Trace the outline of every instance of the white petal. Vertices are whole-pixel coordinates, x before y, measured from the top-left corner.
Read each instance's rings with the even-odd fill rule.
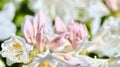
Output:
[[[14,34],[16,33],[16,26],[10,21],[3,21],[5,22],[0,22],[0,40],[2,40],[2,41],[9,38],[10,37]]]
[[[10,3],[4,5],[3,9],[2,10],[1,12],[0,10],[0,18],[2,16],[4,19],[5,22],[7,20],[5,19],[10,20],[12,21],[15,15],[16,8],[15,8],[14,4],[10,2]],[[2,18],[1,20],[3,20]]]
[[[45,54],[40,54],[35,57],[32,62],[26,65],[24,65],[22,67],[38,67],[38,66],[46,67],[48,65],[49,66],[50,65],[50,67],[56,67],[58,63],[58,61],[50,54],[49,50],[46,51]],[[43,64],[45,64],[43,65]],[[45,65],[45,66],[44,66]]]

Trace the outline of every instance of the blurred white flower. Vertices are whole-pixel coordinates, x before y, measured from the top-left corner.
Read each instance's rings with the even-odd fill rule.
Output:
[[[3,42],[1,46],[2,48],[2,49],[0,53],[4,58],[5,56],[7,60],[6,60],[8,65],[12,65],[14,63],[28,63],[30,61],[29,56],[30,51],[32,50],[32,46],[31,46],[28,44],[26,42],[23,38],[16,36],[12,36],[8,41],[7,39],[4,43]]]
[[[7,3],[9,4],[5,4],[3,8],[0,12],[0,40],[4,40],[8,38],[13,34],[15,34],[16,30],[16,28],[12,21],[14,17],[15,13],[15,7],[13,3]]]
[[[103,0],[80,0],[81,4],[81,9],[78,11],[80,11],[79,15],[80,13],[80,21],[84,21],[83,22],[88,20],[92,20],[91,23],[92,21],[91,26],[92,34],[94,35],[98,30],[100,27],[101,21],[101,17],[102,17],[109,14],[110,12],[103,2],[101,1]]]
[[[35,12],[38,12],[39,10],[43,10],[48,17],[49,17],[51,21],[57,16],[61,16],[59,17],[64,21],[65,21],[66,24],[68,24],[68,20],[72,18],[75,19],[78,17],[78,11],[77,11],[80,4],[79,0],[63,0],[65,1],[57,0],[29,0],[29,5],[28,5],[31,10]]]
[[[92,46],[88,48],[88,51],[93,52],[95,52],[99,55],[103,55],[101,56],[105,55],[110,57],[119,58],[120,56],[120,49],[119,51],[120,47],[120,18],[111,17],[109,18],[104,22],[103,26],[98,33],[94,36],[93,37],[94,42],[95,42]]]
[[[102,1],[103,0],[80,0],[81,4],[82,5],[80,5],[83,10],[84,10],[83,14],[86,14],[84,16],[86,17],[80,17],[82,18],[81,21],[85,21],[88,19],[92,18],[92,19],[96,17],[101,17],[106,15],[109,14],[109,10],[108,9]],[[84,20],[84,19],[85,19],[86,20]]]
[[[5,21],[5,19],[9,20],[13,20],[15,13],[16,8],[15,8],[14,4],[10,2],[11,3],[7,3],[5,4],[0,12],[0,16],[1,20],[0,21],[3,20]],[[3,18],[3,19],[2,20],[2,18]]]

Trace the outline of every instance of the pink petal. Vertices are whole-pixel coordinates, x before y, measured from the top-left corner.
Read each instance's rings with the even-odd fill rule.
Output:
[[[71,20],[68,26],[68,30],[70,33],[69,41],[72,43],[72,47],[75,49],[76,49],[78,44],[80,40],[78,36],[77,37],[78,33],[80,34],[82,32],[79,32],[79,28],[78,24],[77,24],[72,20]]]
[[[30,17],[26,17],[24,22],[23,29],[23,33],[25,37],[25,39],[26,39],[28,43],[32,43],[33,38],[34,34],[33,27],[31,22],[29,18]]]
[[[58,16],[57,18],[56,16],[55,21],[55,32],[59,34],[65,32],[67,32],[67,29],[65,25]]]
[[[68,30],[71,34],[76,35],[76,32],[77,34],[79,30],[79,26],[78,25],[80,24],[75,23],[74,20],[71,20],[68,26]]]
[[[119,10],[120,9],[119,4],[120,6],[120,0],[105,0],[105,2],[109,8],[115,11]]]
[[[85,25],[84,24],[80,24],[75,22],[72,20],[71,20],[68,26],[68,30],[70,33],[69,41],[71,42],[74,49],[78,49],[76,48],[81,45],[79,44],[83,42],[82,41],[88,34],[87,33],[87,29]]]
[[[78,34],[78,35],[81,39],[82,41],[87,35],[88,37],[88,32],[86,27],[85,24],[79,24],[81,34]]]
[[[59,35],[51,41],[50,40],[50,44],[49,42],[47,46],[46,44],[47,48],[51,49],[54,49],[59,47],[63,45],[64,45],[65,41],[65,39],[67,39],[69,35],[69,33],[63,33]]]
[[[36,40],[38,45],[37,45],[41,53],[42,52],[43,52],[45,45],[45,36],[46,38],[45,33],[45,27],[43,26],[42,25],[39,31],[36,36]]]
[[[33,24],[35,35],[36,35],[38,31],[39,33],[39,29],[41,28],[41,26],[46,24],[47,22],[44,14],[41,10],[38,14],[37,13],[33,20]]]

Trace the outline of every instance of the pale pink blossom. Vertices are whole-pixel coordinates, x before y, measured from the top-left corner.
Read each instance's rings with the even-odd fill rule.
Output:
[[[47,46],[51,49],[61,47],[62,49],[63,45],[66,49],[67,51],[67,48],[71,50],[75,50],[78,49],[78,48],[83,41],[85,37],[89,36],[88,35],[86,26],[84,24],[80,24],[72,20],[70,22],[68,26],[65,26],[63,22],[61,21],[59,17],[56,17],[55,22],[55,33],[59,34],[58,35],[57,37],[50,42]]]
[[[120,10],[120,0],[105,0],[105,2],[110,9],[114,11],[116,11]]]

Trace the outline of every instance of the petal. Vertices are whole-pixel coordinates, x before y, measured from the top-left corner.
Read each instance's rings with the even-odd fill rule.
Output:
[[[9,3],[8,3],[4,5],[2,10],[0,11],[0,15],[6,19],[12,21],[15,15],[16,8],[15,7],[13,3],[11,2]],[[2,20],[2,19],[1,18],[1,20]]]
[[[78,47],[79,45],[80,47],[80,45],[84,39],[84,38],[88,36],[87,29],[85,25],[84,24],[80,24],[75,22],[72,20],[71,20],[68,26],[68,30],[70,33],[69,41],[71,42],[74,49],[76,50]]]
[[[16,26],[10,21],[2,21],[4,22],[0,23],[0,41],[4,41],[4,40],[9,38],[10,37],[14,34],[16,33]],[[2,17],[1,19],[3,19]]]
[[[36,36],[36,40],[38,45],[38,47],[41,53],[42,52],[43,52],[45,45],[45,37],[46,39],[45,32],[45,27],[43,26],[42,25],[39,31]]]
[[[120,1],[118,0],[113,0],[115,1],[111,0],[105,0],[105,2],[109,8],[115,11],[119,10],[119,3]]]
[[[54,56],[59,60],[64,63],[68,66],[73,67],[79,67],[83,65],[84,65],[84,63],[79,61],[78,59],[70,55],[62,53],[53,53],[53,57]]]
[[[23,27],[23,33],[25,37],[25,39],[26,39],[28,43],[32,43],[33,38],[34,34],[33,27],[29,17],[27,16],[26,16]]]
[[[67,39],[69,35],[69,33],[63,33],[59,35],[51,41],[46,45],[48,47],[46,48],[53,49],[58,48],[59,47],[63,45],[64,45],[65,41],[65,39]]]
[[[85,37],[89,36],[88,35],[87,29],[85,25],[85,24],[79,24],[79,27],[80,31],[78,31],[82,33],[80,34],[77,35],[81,38],[82,41]]]
[[[41,26],[46,24],[47,22],[44,14],[41,10],[38,14],[36,14],[35,18],[33,20],[33,24],[35,35],[36,35],[38,31],[39,33],[39,29],[41,28]]]
[[[73,21],[75,20],[71,20],[68,26],[68,31],[72,33],[72,35],[74,35],[78,36],[81,40],[86,36],[88,35],[87,29],[85,25],[84,24],[80,24],[76,22]]]
[[[63,23],[59,17],[56,17],[55,20],[55,32],[59,34],[65,32],[67,32],[67,28],[66,27],[64,23],[63,25]]]
[[[46,54],[40,54],[36,56],[30,64],[26,64],[21,67],[57,67],[57,64],[58,62],[56,58],[54,58],[54,55],[53,57],[48,49],[45,53]]]

